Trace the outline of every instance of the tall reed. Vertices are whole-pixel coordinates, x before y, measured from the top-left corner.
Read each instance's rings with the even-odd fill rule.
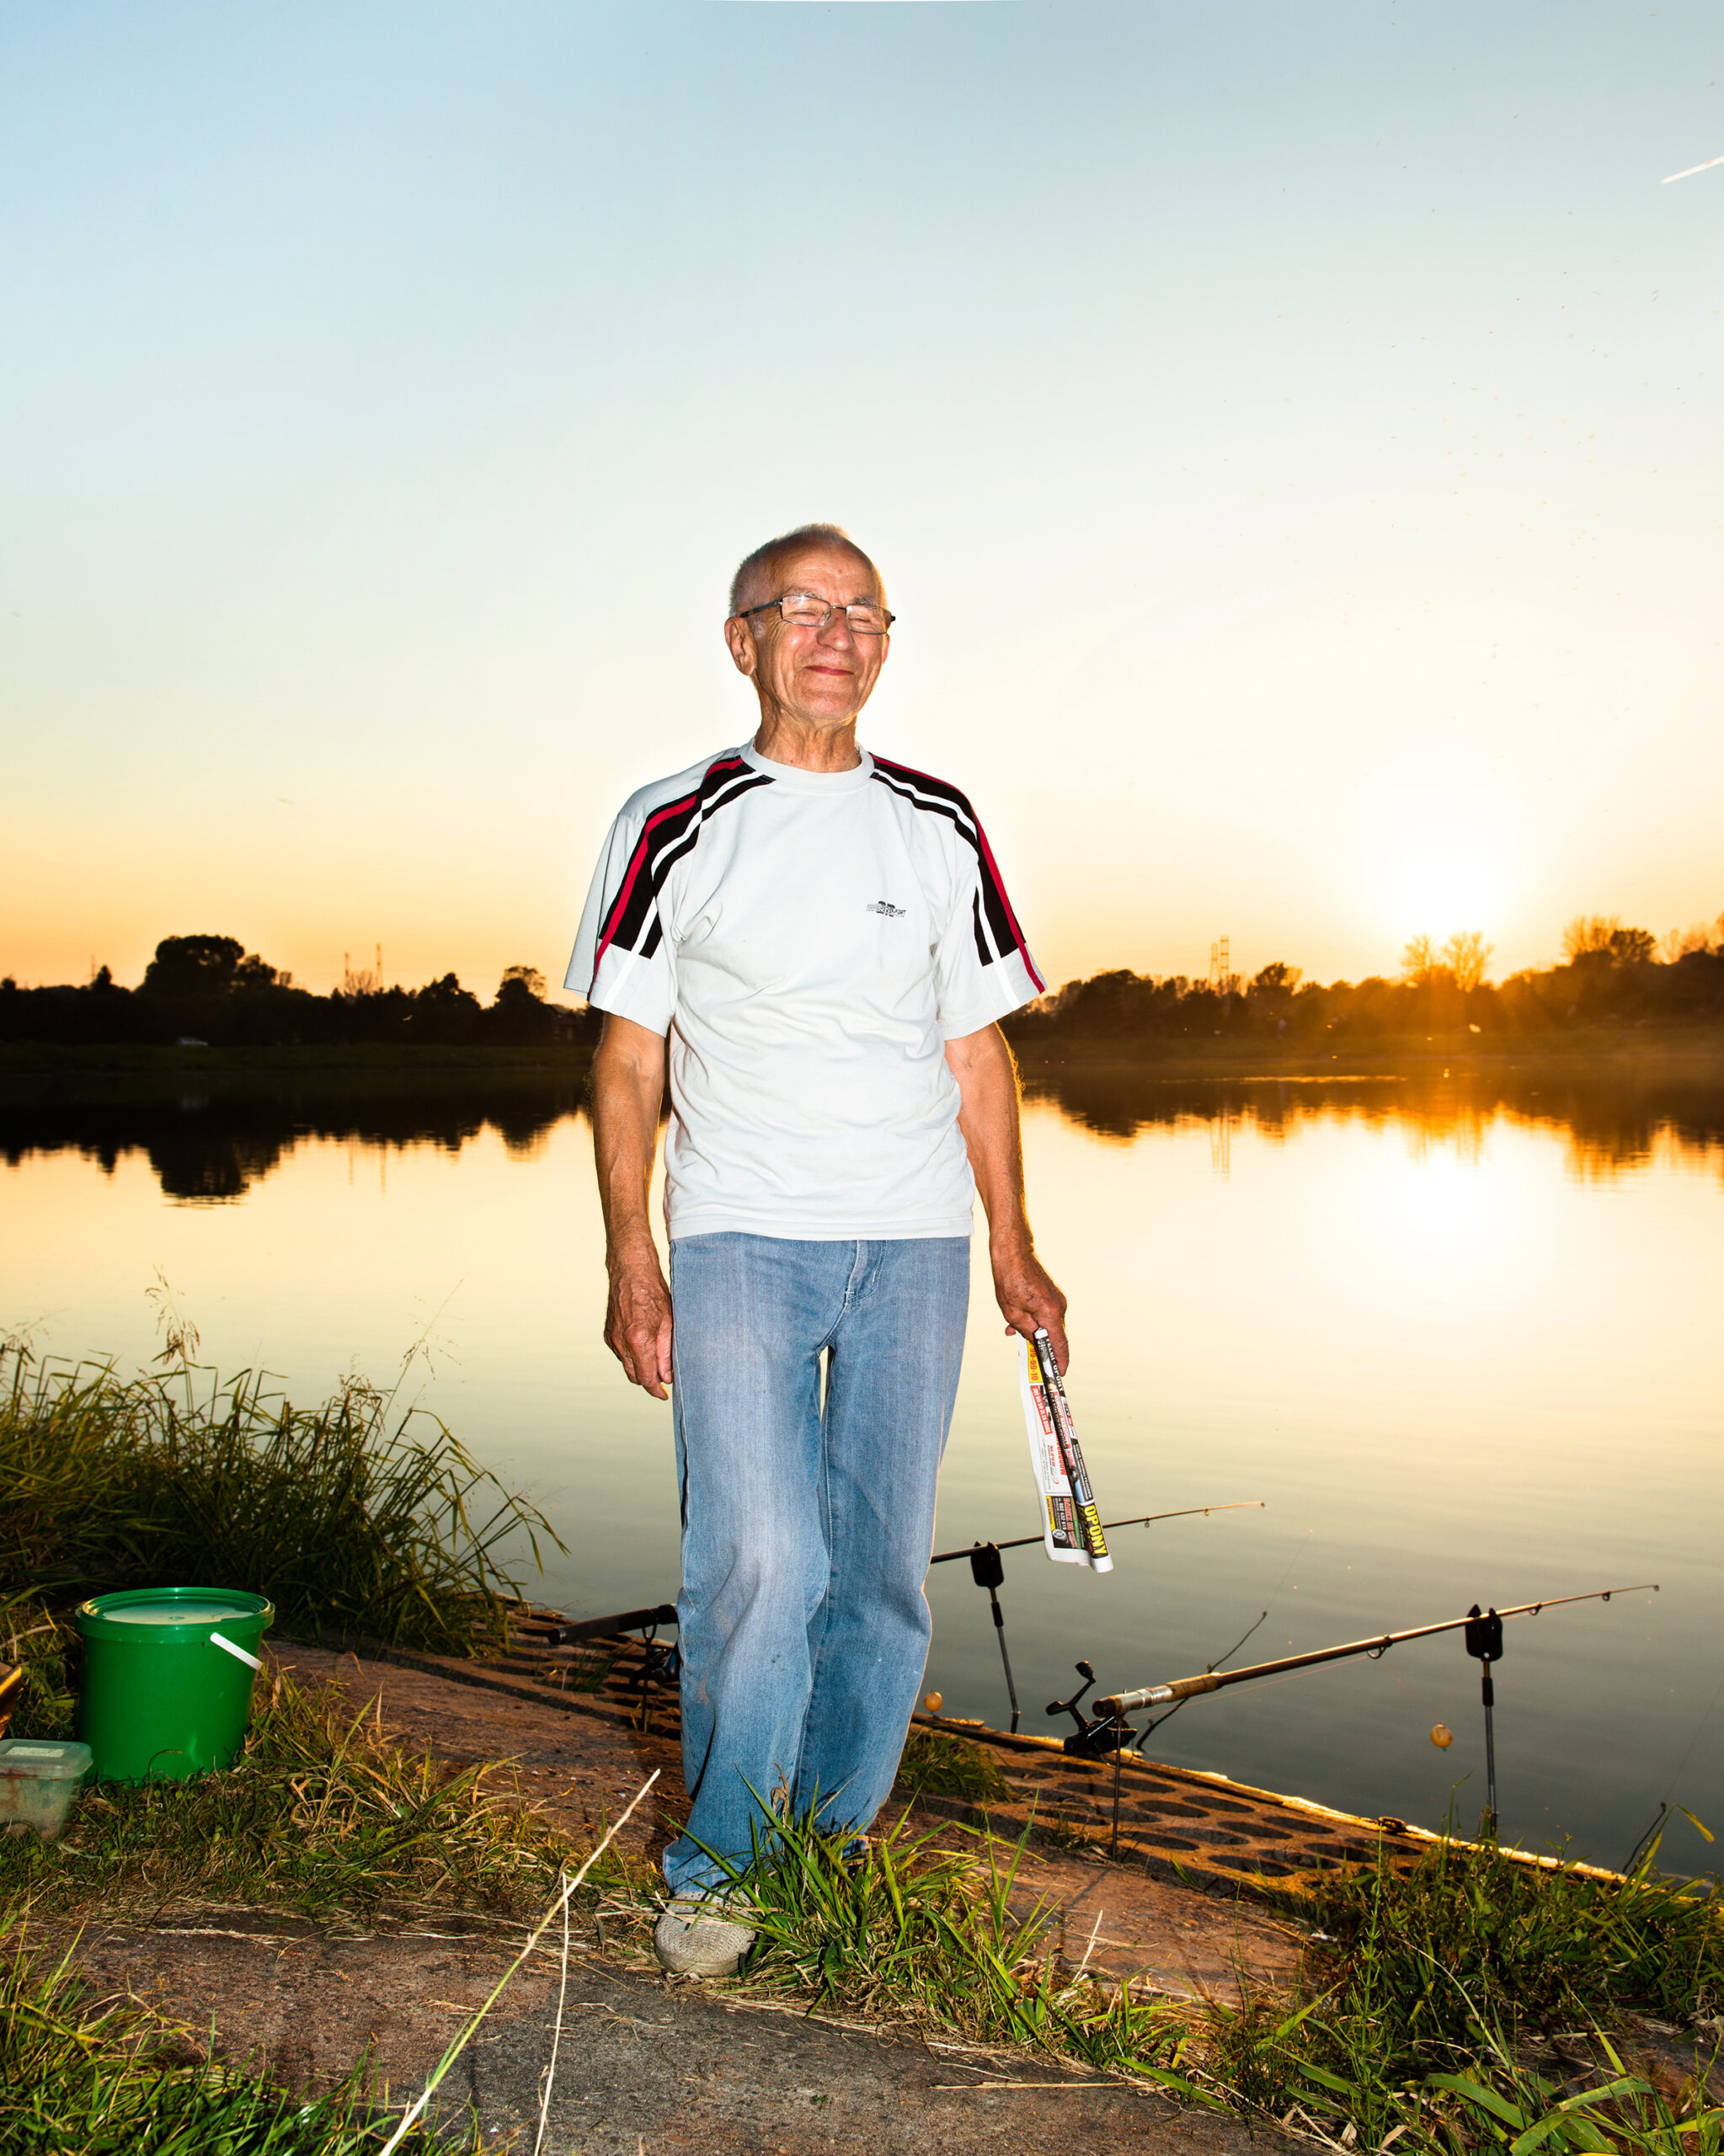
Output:
[[[502,1489],[438,1419],[357,1380],[316,1407],[297,1407],[252,1371],[227,1380],[183,1359],[173,1369],[123,1378],[110,1364],[40,1364],[16,1343],[0,1349],[0,1621],[8,1621],[8,1598],[62,1606],[98,1589],[197,1582],[267,1593],[283,1629],[306,1637],[341,1632],[465,1657],[502,1639],[520,1583],[511,1566],[539,1562],[541,1534],[563,1547],[536,1508]]]

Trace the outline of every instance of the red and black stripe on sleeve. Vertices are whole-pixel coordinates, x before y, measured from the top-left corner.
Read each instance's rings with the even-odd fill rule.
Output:
[[[1036,971],[985,832],[967,797],[954,787],[924,773],[889,761],[875,755],[873,777],[921,810],[947,818],[976,856],[979,867],[979,888],[972,916],[979,961],[986,967],[1015,949],[1039,994],[1046,985]]]
[[[601,926],[594,961],[594,986],[600,962],[611,947],[650,958],[659,945],[663,932],[658,902],[662,883],[673,865],[695,847],[707,818],[756,787],[773,783],[769,774],[757,771],[738,756],[721,758],[707,766],[695,790],[653,812],[648,818]]]

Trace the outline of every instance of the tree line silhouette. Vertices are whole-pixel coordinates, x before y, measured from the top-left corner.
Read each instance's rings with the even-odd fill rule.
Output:
[[[1110,969],[1070,981],[1005,1022],[1008,1034],[1027,1049],[1077,1039],[1118,1043],[1225,1038],[1293,1042],[1465,1033],[1483,1036],[1551,1033],[1604,1025],[1693,1024],[1724,1019],[1724,913],[1716,921],[1659,938],[1613,915],[1577,915],[1564,930],[1561,963],[1489,980],[1492,948],[1479,931],[1459,931],[1439,947],[1422,935],[1407,943],[1397,977],[1319,984],[1279,960],[1252,976],[1203,979]],[[416,989],[384,985],[379,974],[350,971],[328,995],[313,995],[230,936],[191,935],[163,938],[137,989],[122,987],[104,965],[87,984],[25,988],[0,979],[0,1042],[103,1045],[187,1043],[233,1047],[327,1044],[540,1046],[596,1040],[600,1014],[548,1002],[542,974],[524,964],[507,967],[488,1006],[449,973]]]
[[[413,1065],[385,1071],[327,1069],[286,1076],[270,1068],[218,1075],[207,1092],[188,1098],[184,1077],[131,1078],[123,1091],[64,1084],[0,1093],[0,1165],[15,1167],[33,1157],[73,1152],[109,1174],[125,1158],[142,1155],[168,1197],[186,1203],[220,1203],[240,1199],[303,1146],[345,1142],[374,1155],[435,1145],[453,1157],[489,1130],[515,1155],[527,1159],[556,1124],[585,1112],[585,1076],[578,1065],[560,1075],[542,1065],[483,1070]],[[1050,1059],[1026,1068],[1026,1091],[1090,1131],[1121,1139],[1193,1121],[1245,1123],[1273,1143],[1324,1119],[1392,1119],[1421,1138],[1476,1146],[1498,1114],[1565,1133],[1577,1172],[1604,1176],[1644,1164],[1668,1141],[1694,1161],[1724,1162],[1724,1099],[1705,1070],[1663,1059],[1604,1064],[1578,1057],[1555,1068],[1544,1060],[1488,1065],[1456,1086],[1428,1065],[1392,1082],[1342,1076],[1317,1086],[1277,1077],[1160,1076],[1152,1065],[1124,1059]]]
[[[1204,980],[1113,969],[1070,982],[1004,1022],[1008,1035],[1022,1048],[1050,1047],[1068,1040],[1104,1041],[1126,1047],[1154,1040],[1260,1039],[1308,1044],[1317,1040],[1465,1033],[1481,1036],[1545,1034],[1604,1026],[1699,1023],[1724,1020],[1724,913],[1715,921],[1658,938],[1612,915],[1577,915],[1564,931],[1561,963],[1515,973],[1497,985],[1488,979],[1492,949],[1478,931],[1457,932],[1439,947],[1424,935],[1406,944],[1398,976],[1321,984],[1304,981],[1301,969],[1278,961],[1262,968],[1248,982],[1237,974]]]
[[[325,996],[312,993],[231,937],[202,934],[163,938],[136,990],[118,985],[104,964],[86,985],[21,988],[10,978],[0,979],[0,1041],[107,1045],[186,1042],[217,1046],[347,1043],[526,1046],[596,1038],[597,1017],[547,1002],[543,975],[527,965],[509,966],[488,1007],[451,972],[414,990],[384,984],[379,974],[347,970],[342,985]]]

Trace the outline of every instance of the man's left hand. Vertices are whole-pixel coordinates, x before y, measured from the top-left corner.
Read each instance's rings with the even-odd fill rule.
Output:
[[[1016,1241],[1002,1248],[990,1250],[995,1296],[1006,1322],[1006,1330],[1030,1338],[1038,1327],[1046,1328],[1058,1366],[1063,1376],[1069,1364],[1070,1351],[1064,1321],[1068,1299],[1041,1264],[1031,1246]]]

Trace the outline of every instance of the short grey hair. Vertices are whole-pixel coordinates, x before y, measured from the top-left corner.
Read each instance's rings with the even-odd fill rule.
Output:
[[[867,569],[883,605],[886,596],[883,579],[873,561],[842,528],[830,523],[819,522],[802,526],[759,547],[742,561],[730,581],[729,607],[731,617],[741,615],[746,608],[761,606],[777,595],[776,586],[782,565],[790,558],[815,546],[833,545],[850,553]]]

